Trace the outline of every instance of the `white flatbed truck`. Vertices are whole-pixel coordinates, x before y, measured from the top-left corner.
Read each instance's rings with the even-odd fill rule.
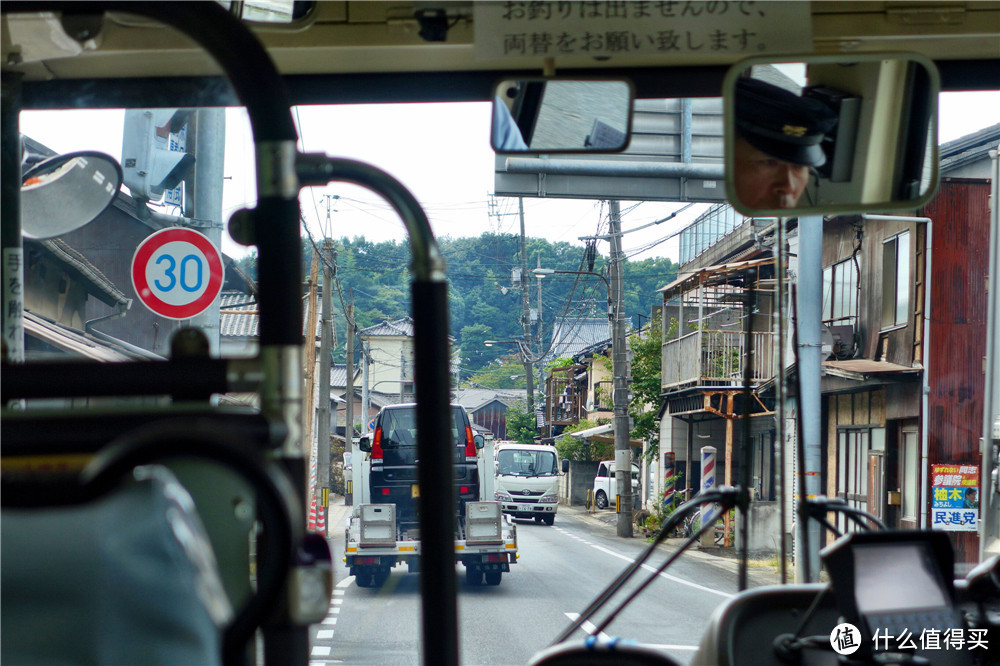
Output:
[[[345,532],[345,563],[360,587],[379,587],[385,583],[393,566],[405,563],[409,572],[419,571],[420,551],[419,533],[415,525],[411,528],[397,523],[395,503],[370,503],[368,478],[370,463],[354,442],[353,485],[356,499],[360,494],[361,502],[356,503]],[[456,522],[455,549],[456,561],[464,564],[467,584],[499,585],[503,575],[518,560],[516,526],[502,511],[501,504],[494,500],[494,455],[492,442],[487,441],[476,457],[479,475],[480,501],[466,502],[464,515],[458,516]]]

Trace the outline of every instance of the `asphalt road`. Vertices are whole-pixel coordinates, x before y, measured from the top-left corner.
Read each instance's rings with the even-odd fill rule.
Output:
[[[498,586],[467,586],[459,564],[459,610],[461,662],[472,665],[524,664],[537,652],[547,646],[647,545],[641,535],[628,540],[616,536],[614,513],[606,512],[596,516],[576,507],[561,507],[553,527],[518,521],[519,560]],[[343,528],[350,509],[341,503],[331,508],[329,535],[335,561],[335,590],[330,612],[324,624],[313,626],[311,664],[419,664],[419,576],[397,565],[383,589],[359,588],[343,566]],[[682,663],[689,663],[712,610],[737,592],[736,561],[699,552],[684,555],[666,572],[656,576],[654,571],[675,548],[669,544],[659,548],[637,581],[652,577],[653,581],[604,631],[605,635],[636,639],[641,643],[658,646]],[[751,571],[751,582],[756,585],[775,582],[773,572]],[[636,588],[634,584],[614,598],[611,608]],[[588,631],[607,615],[599,612]]]

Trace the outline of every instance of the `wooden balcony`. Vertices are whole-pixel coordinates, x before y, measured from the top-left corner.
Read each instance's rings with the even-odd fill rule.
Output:
[[[661,385],[664,391],[691,386],[742,386],[744,357],[746,353],[746,334],[738,330],[699,330],[669,341],[662,346]],[[776,352],[772,332],[757,332],[752,334],[753,359],[752,372],[753,383],[759,384],[772,378],[775,374]]]

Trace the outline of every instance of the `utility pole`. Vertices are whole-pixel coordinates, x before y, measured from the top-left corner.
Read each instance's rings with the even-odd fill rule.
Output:
[[[624,312],[623,253],[621,247],[621,223],[619,201],[609,201],[609,235],[611,247],[610,284],[614,302],[612,326],[613,407],[614,411],[613,426],[617,493],[619,500],[617,523],[617,536],[622,537],[633,537],[632,518],[631,458],[629,433],[628,398],[628,365],[627,360]]]
[[[331,355],[334,344],[333,335],[333,303],[332,298],[334,274],[333,269],[335,258],[332,240],[324,239],[322,250],[322,268],[323,272],[322,293],[321,328],[320,363],[319,377],[317,383],[319,397],[317,435],[317,489],[329,491],[330,485],[330,457],[331,453],[330,438],[330,395]],[[322,510],[326,510],[325,503]]]
[[[346,346],[346,393],[345,416],[345,450],[350,451],[353,440],[354,406],[354,364],[353,360],[354,350],[353,303],[349,301],[345,306],[345,315],[347,331],[345,340]]]
[[[191,208],[185,212],[202,226],[198,229],[216,248],[222,248],[222,190],[224,175],[225,110],[221,108],[199,109],[192,116],[188,129],[188,142],[194,146],[192,152],[197,156],[193,169],[193,175],[188,177],[188,183],[191,188],[190,201],[184,203]],[[208,339],[211,356],[218,356],[220,343],[220,302],[218,297],[206,310],[191,320],[191,325],[203,331]]]
[[[536,279],[537,287],[537,308],[538,314],[537,321],[536,340],[539,357],[538,360],[538,388],[542,395],[543,404],[546,399],[546,387],[544,375],[544,351],[546,348],[543,342],[542,293],[542,283],[541,279]],[[541,269],[540,257],[540,253],[536,253],[536,267]]]
[[[304,354],[304,377],[303,424],[304,442],[308,443],[312,455],[315,404],[314,400],[316,381],[315,374],[315,335],[317,319],[317,292],[319,265],[319,252],[314,248],[310,264],[310,270],[307,288],[305,349]]]
[[[369,384],[370,346],[369,342],[362,340],[362,403],[363,423],[363,432],[368,432],[368,416],[370,412],[370,404],[371,400]]]
[[[523,206],[523,198],[519,197],[520,234],[521,238],[520,251],[522,299],[522,316],[524,344],[520,351],[523,361],[526,378],[527,408],[528,413],[535,419],[534,400],[534,389],[533,366],[530,356],[531,350],[531,332],[530,311],[526,248],[525,224]]]

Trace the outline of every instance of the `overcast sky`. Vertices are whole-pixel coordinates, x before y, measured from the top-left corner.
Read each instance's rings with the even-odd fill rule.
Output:
[[[303,150],[363,160],[388,171],[408,187],[426,209],[436,236],[477,236],[486,231],[519,233],[516,199],[500,198],[491,203],[494,152],[489,147],[490,106],[485,103],[463,104],[347,105],[336,107],[300,107],[297,112]],[[404,238],[403,227],[388,205],[363,189],[336,183],[325,188],[311,188],[302,192],[302,209],[311,233],[319,237],[329,230],[334,238],[362,236],[375,241]],[[24,112],[21,118],[21,131],[60,153],[97,148],[120,160],[122,111],[113,111],[74,111],[73,123],[57,116],[68,112]],[[580,244],[579,237],[601,233],[607,210],[602,202],[525,198],[525,232],[530,236]],[[1000,92],[979,93],[947,93],[941,96],[939,138],[942,143],[1000,122]],[[254,198],[250,167],[254,162],[243,110],[232,110],[227,116],[227,146],[223,218]],[[690,223],[706,206],[697,204],[667,222],[623,237],[625,253],[638,259],[650,256],[668,256],[677,260],[677,243],[663,238]],[[623,202],[623,229],[627,231],[668,216],[685,204]],[[246,251],[225,239],[223,251],[236,257]],[[340,197],[332,202],[329,229],[326,224],[326,195]],[[608,243],[601,243],[598,250],[606,256]]]

